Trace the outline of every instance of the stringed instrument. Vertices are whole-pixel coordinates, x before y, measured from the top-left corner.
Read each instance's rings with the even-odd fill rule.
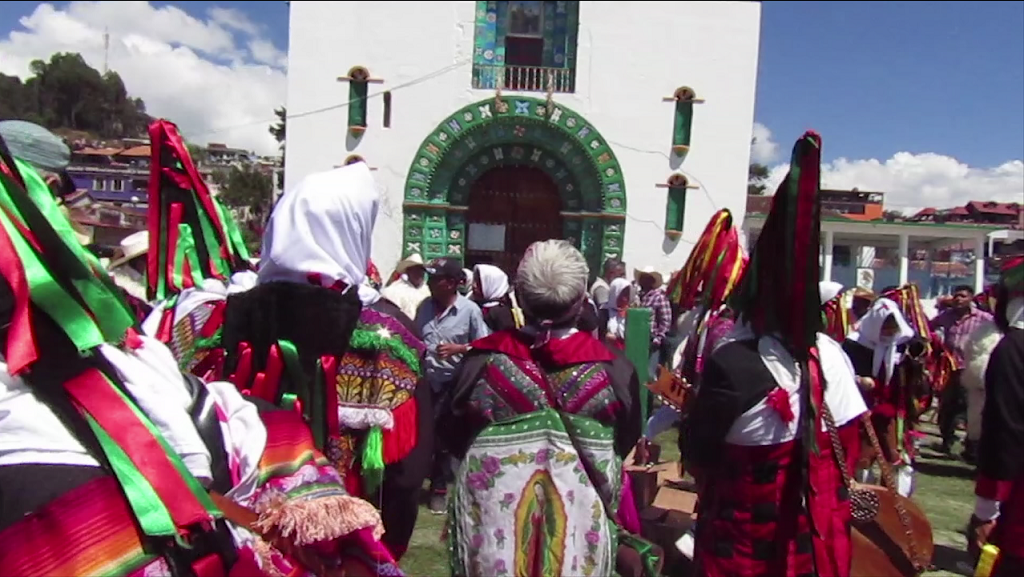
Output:
[[[897,484],[890,464],[884,457],[868,413],[861,415],[861,422],[866,430],[882,473],[883,486],[861,485],[852,480],[831,412],[825,404],[823,414],[844,483],[848,487],[851,505],[852,525],[851,537],[852,553],[851,577],[916,577],[929,568],[934,552],[932,528],[924,512],[911,500],[899,494]]]
[[[659,366],[656,380],[646,384],[649,390],[662,399],[665,403],[684,415],[696,394],[693,386],[671,371],[663,366]]]
[[[931,526],[925,514],[915,502],[885,487],[855,484],[857,490],[870,492],[878,501],[878,510],[871,520],[854,521],[851,534],[853,552],[852,557],[851,577],[912,577],[920,574],[930,565],[934,549]],[[909,532],[901,520],[899,507],[903,508],[909,521]],[[911,559],[917,559],[917,568]]]

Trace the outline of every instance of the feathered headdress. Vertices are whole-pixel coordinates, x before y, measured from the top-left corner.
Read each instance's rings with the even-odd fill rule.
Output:
[[[706,310],[716,310],[724,301],[735,287],[741,275],[747,260],[739,241],[737,230],[733,225],[732,215],[728,209],[721,209],[712,216],[682,269],[676,272],[670,279],[667,291],[671,300],[682,311],[690,310],[698,305],[703,305]]]
[[[789,172],[774,195],[773,203],[742,278],[730,299],[730,304],[742,322],[746,323],[757,337],[770,335],[780,341],[801,368],[801,430],[810,452],[818,454],[816,432],[820,422],[820,406],[823,401],[823,378],[816,355],[817,333],[824,331],[819,286],[820,204],[819,200],[820,180],[821,139],[816,133],[808,131],[798,140],[793,149]]]
[[[240,232],[230,213],[212,195],[197,169],[175,125],[167,120],[156,120],[149,127],[151,158],[148,198],[149,246],[147,269],[148,298],[160,300],[200,283],[204,278],[228,279],[232,273],[250,269],[249,256]]]
[[[61,388],[37,389],[39,399],[49,403],[55,394],[67,399],[75,413],[60,414],[63,419],[77,419],[93,433],[98,449],[97,458],[113,471],[143,534],[157,540],[178,540],[184,529],[202,523],[210,523],[222,515],[148,416],[123,392],[124,384],[119,372],[110,370],[109,361],[100,358],[100,345],[111,343],[133,346],[132,318],[124,301],[97,259],[77,243],[69,222],[61,215],[47,185],[33,167],[13,158],[0,136],[0,275],[5,301],[5,324],[7,372],[22,376],[30,387],[45,379],[39,375],[49,370]]]
[[[824,328],[820,311],[819,274],[820,210],[819,204],[821,139],[816,133],[808,132],[794,145],[789,172],[774,196],[772,207],[750,257],[750,261],[730,300],[731,306],[750,326],[757,336],[774,334],[788,347],[798,362],[806,360],[809,350],[816,345],[816,334]]]
[[[906,284],[901,287],[885,292],[879,296],[892,300],[899,306],[904,317],[917,335],[923,338],[930,338],[930,331],[928,325],[928,317],[921,302],[919,288],[914,284]]]
[[[5,352],[9,372],[15,376],[41,358],[43,352],[36,341],[34,307],[51,318],[66,334],[77,350],[85,351],[107,342],[120,342],[134,322],[126,303],[97,259],[78,242],[70,222],[63,215],[42,176],[30,165],[12,157],[5,143],[0,137],[0,272],[7,281],[13,296],[11,324],[8,328],[8,347]]]
[[[846,337],[850,329],[849,309],[846,305],[846,293],[840,292],[839,294],[825,302],[822,307],[825,325],[825,333],[838,342],[842,342]]]

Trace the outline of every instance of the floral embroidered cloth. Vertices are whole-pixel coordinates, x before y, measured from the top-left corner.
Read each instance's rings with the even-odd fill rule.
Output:
[[[488,425],[477,437],[456,473],[456,485],[450,508],[451,563],[453,575],[553,575],[602,576],[614,574],[618,532],[606,513],[598,491],[604,492],[616,508],[621,489],[621,462],[614,453],[613,430],[594,419],[578,415],[565,415],[586,458],[597,470],[603,486],[595,487],[587,475],[561,418],[553,409],[545,408]]]

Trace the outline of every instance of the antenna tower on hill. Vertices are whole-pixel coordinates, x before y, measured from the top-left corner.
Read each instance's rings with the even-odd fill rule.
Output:
[[[109,33],[109,29],[105,27],[104,38],[104,59],[103,70],[105,76],[109,70],[109,44],[110,38]]]

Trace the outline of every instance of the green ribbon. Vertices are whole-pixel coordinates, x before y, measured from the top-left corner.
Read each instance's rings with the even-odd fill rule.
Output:
[[[228,279],[231,273],[230,268],[221,255],[221,248],[219,242],[219,236],[210,222],[210,218],[196,194],[191,194],[196,211],[198,222],[200,226],[200,236],[207,249],[211,267],[213,267],[212,274],[217,277]]]
[[[382,482],[384,469],[383,452],[383,439],[381,427],[374,424],[368,431],[363,443],[361,458],[361,475],[365,483],[364,494],[373,494]]]
[[[293,393],[284,393],[281,398],[281,405],[283,409],[294,411],[297,403],[298,399],[297,395]]]
[[[643,565],[644,573],[645,577],[656,577],[660,574],[658,570],[658,566],[660,558],[656,546],[652,543],[641,537],[620,529],[618,537],[620,547],[627,547],[636,551],[640,558]]]
[[[126,330],[135,323],[127,304],[95,257],[79,244],[68,219],[61,212],[44,181],[31,166],[15,160],[25,182],[29,203],[5,178],[3,183],[6,194],[0,195],[0,201],[5,209],[23,225],[31,229],[33,221],[38,221],[40,216],[48,221],[48,225],[55,231],[62,246],[52,247],[56,252],[67,251],[59,261],[72,286],[65,287],[56,282],[41,258],[21,234],[6,224],[14,224],[5,218],[5,226],[22,250],[17,251],[23,259],[30,258],[27,253],[32,253],[31,260],[38,264],[36,272],[30,280],[30,287],[33,291],[33,301],[37,301],[35,293],[43,290],[40,284],[55,284],[51,289],[59,290],[76,303],[77,314],[85,314],[93,318],[80,320],[75,329],[88,324],[101,332],[105,341],[121,342]],[[73,341],[80,350],[91,348],[83,334],[91,332],[87,329],[78,330],[72,329],[76,332]],[[74,289],[78,299],[66,294],[66,289]],[[39,215],[26,218],[26,211],[37,211]],[[40,295],[45,299],[53,301],[49,296]]]
[[[134,465],[126,454],[92,417],[86,414],[85,418],[98,440],[102,451],[106,456],[117,479],[144,534],[153,537],[175,537],[179,534],[169,511],[149,482]]]
[[[420,362],[419,355],[403,341],[399,335],[393,334],[389,337],[382,336],[379,327],[359,322],[350,339],[349,344],[350,348],[377,351],[385,350],[398,360],[409,366],[412,371],[418,373],[420,369]]]
[[[243,238],[237,224],[230,211],[226,209],[217,198],[212,197],[219,216],[224,226],[226,234],[230,244],[229,249],[229,254],[236,254],[241,258],[247,261],[250,257]]]
[[[191,280],[193,285],[201,288],[203,281],[202,270],[199,262],[191,227],[187,224],[179,224],[179,234],[176,248],[173,272],[174,276],[174,286],[179,289],[184,288],[185,262],[189,264]]]
[[[91,416],[86,415],[91,427],[100,441],[101,447],[110,463],[143,530],[147,535],[158,536],[174,535],[178,539],[178,534],[169,512],[150,484],[123,451]],[[223,516],[199,481],[187,468],[177,453],[169,444],[147,415],[116,386],[105,378],[107,383],[141,423],[162,447],[172,465],[181,477],[190,491],[210,516],[215,519]],[[184,547],[188,544],[178,542]]]
[[[71,298],[61,285],[52,277],[46,267],[29,244],[19,233],[4,211],[0,211],[0,222],[8,233],[24,269],[32,301],[59,325],[79,351],[85,351],[107,342],[95,321],[75,299]],[[8,198],[2,197],[0,202],[4,202]]]

